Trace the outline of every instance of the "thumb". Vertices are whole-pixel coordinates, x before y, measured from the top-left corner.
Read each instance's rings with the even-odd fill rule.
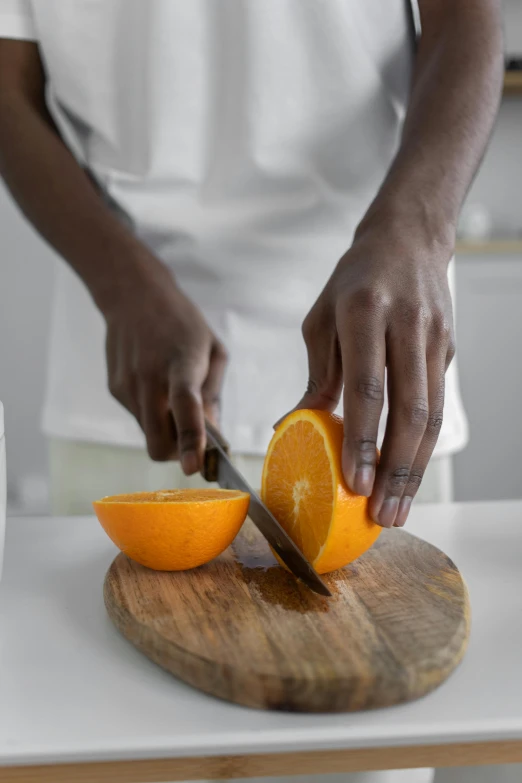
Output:
[[[328,335],[326,339],[322,338],[307,341],[309,377],[306,390],[303,396],[294,408],[275,423],[274,430],[293,411],[306,409],[323,410],[332,412],[338,407],[342,389],[342,363],[340,350],[336,334],[333,339]]]

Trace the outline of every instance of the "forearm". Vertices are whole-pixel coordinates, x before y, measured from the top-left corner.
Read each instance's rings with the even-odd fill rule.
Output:
[[[107,208],[90,180],[62,141],[44,104],[38,93],[23,92],[18,85],[7,85],[3,83],[0,90],[0,172],[17,203],[30,221],[41,234],[71,266],[84,281],[101,310],[118,294],[124,295],[126,286],[139,285],[140,279],[149,274],[159,273],[160,264],[118,219]]]
[[[403,228],[426,234],[432,241],[443,245],[452,252],[459,214],[465,197],[480,163],[492,130],[500,98],[503,72],[503,58],[500,4],[497,0],[478,0],[472,4],[464,0],[421,0],[420,5],[423,29],[416,60],[410,101],[398,154],[378,194],[361,225],[362,232],[370,222],[389,219]]]

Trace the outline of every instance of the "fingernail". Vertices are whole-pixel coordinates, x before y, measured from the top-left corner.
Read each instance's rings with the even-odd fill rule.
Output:
[[[404,526],[409,514],[412,502],[412,497],[405,496],[401,499],[395,522],[395,526],[400,527]]]
[[[197,453],[194,451],[187,451],[182,454],[181,461],[183,470],[186,475],[192,475],[198,471],[199,467],[199,461]]]
[[[395,521],[399,505],[399,498],[395,497],[389,497],[384,501],[379,514],[378,522],[382,527],[391,528]]]
[[[361,496],[369,497],[372,492],[374,477],[374,468],[370,465],[362,465],[356,472],[354,482],[354,493]]]

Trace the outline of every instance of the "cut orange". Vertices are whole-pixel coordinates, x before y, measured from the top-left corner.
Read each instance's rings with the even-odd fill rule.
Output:
[[[318,573],[323,574],[339,569],[356,559],[371,547],[383,529],[372,521],[368,512],[368,498],[356,495],[349,490],[343,477],[341,463],[343,435],[343,420],[324,411],[300,410],[289,415],[278,427],[270,443],[264,465],[262,484],[262,497],[264,502]]]
[[[167,571],[187,570],[201,565],[217,557],[231,544],[239,531],[247,515],[250,497],[247,493],[232,490],[210,489],[183,489],[110,496],[93,503],[94,510],[104,530],[119,549],[132,559],[143,565],[156,570]]]

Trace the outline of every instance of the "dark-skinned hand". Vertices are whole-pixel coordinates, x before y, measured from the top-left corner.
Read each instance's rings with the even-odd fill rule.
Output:
[[[351,248],[340,261],[302,327],[309,358],[309,383],[305,395],[296,407],[335,410],[344,386],[344,420],[343,471],[348,486],[356,493],[370,497],[369,510],[375,521],[385,527],[404,525],[439,435],[443,417],[445,373],[454,355],[454,340],[452,306],[446,270],[451,254],[441,247],[426,248],[424,241],[408,240],[389,231],[368,230],[358,236]],[[386,367],[389,408],[379,464],[376,449],[379,422],[384,401]]]
[[[201,470],[206,439],[205,416],[218,425],[219,401],[227,360],[225,349],[210,329],[196,306],[177,288],[170,272],[150,274],[137,286],[127,288],[122,296],[116,297],[104,314],[107,326],[106,349],[109,389],[114,397],[135,416],[146,437],[148,453],[153,460],[162,461],[179,458],[185,473],[189,475]]]

